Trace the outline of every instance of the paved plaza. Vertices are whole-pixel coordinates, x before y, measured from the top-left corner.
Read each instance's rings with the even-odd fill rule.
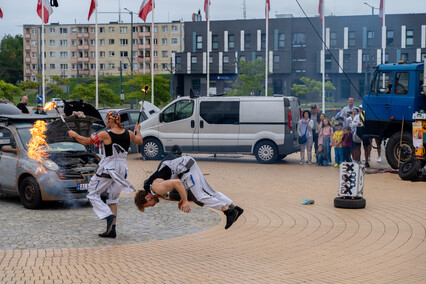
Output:
[[[401,181],[395,173],[376,173],[376,169],[385,167],[373,161],[366,177],[364,193],[367,203],[366,209],[352,210],[334,208],[333,200],[337,193],[338,170],[332,167],[319,167],[312,165],[299,165],[297,153],[274,165],[259,165],[253,157],[224,157],[213,158],[209,155],[197,156],[198,164],[212,187],[224,193],[245,209],[244,215],[228,230],[224,230],[224,214],[194,205],[191,213],[186,214],[178,211],[176,202],[165,201],[141,214],[134,208],[132,196],[123,195],[119,203],[118,236],[113,240],[99,239],[96,234],[104,230],[105,223],[98,220],[85,200],[73,204],[48,204],[43,209],[35,211],[24,209],[17,198],[0,197],[0,283],[272,283],[424,283],[426,279],[426,247],[425,243],[426,187],[424,182]],[[158,162],[139,160],[134,153],[129,158],[129,180],[140,189],[144,179],[156,169]],[[300,205],[304,198],[315,199],[315,205]]]

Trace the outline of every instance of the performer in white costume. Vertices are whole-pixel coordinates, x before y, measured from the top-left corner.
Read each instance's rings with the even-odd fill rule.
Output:
[[[107,131],[102,131],[96,135],[89,138],[81,136],[72,130],[68,131],[69,136],[76,139],[81,144],[86,145],[104,143],[104,150],[105,156],[102,157],[95,175],[90,180],[87,198],[90,200],[94,211],[100,219],[106,219],[107,223],[107,228],[105,232],[98,235],[101,237],[116,238],[116,222],[118,198],[122,190],[127,193],[131,193],[136,190],[131,183],[126,180],[128,168],[127,167],[127,151],[131,142],[141,145],[143,140],[140,131],[140,125],[136,124],[134,133],[125,129],[121,123],[120,116],[117,111],[110,111],[106,116],[106,126],[110,129]],[[105,205],[100,196],[106,189],[108,193],[108,198]]]
[[[227,229],[237,220],[244,210],[237,206],[233,205],[232,200],[222,193],[216,191],[208,184],[196,162],[191,156],[184,156],[169,160],[163,161],[156,172],[144,182],[144,190],[138,191],[135,197],[135,204],[142,213],[146,207],[151,207],[158,203],[158,197],[155,195],[162,195],[174,189],[178,190],[181,199],[177,207],[186,213],[190,211],[187,195],[193,195],[196,203],[200,205],[222,211],[226,215],[227,219],[225,229]]]

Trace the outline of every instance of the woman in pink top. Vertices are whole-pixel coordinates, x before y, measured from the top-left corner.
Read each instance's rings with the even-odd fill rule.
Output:
[[[324,149],[326,153],[327,158],[329,165],[331,162],[331,140],[333,136],[333,129],[330,125],[328,118],[324,118],[321,129],[320,129],[318,142],[319,144],[323,144]]]

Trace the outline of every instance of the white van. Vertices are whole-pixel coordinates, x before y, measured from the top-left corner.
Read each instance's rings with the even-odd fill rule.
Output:
[[[173,145],[179,145],[185,153],[227,153],[254,154],[260,163],[272,163],[300,150],[298,142],[297,127],[300,116],[299,100],[295,97],[201,97],[196,98],[184,97],[178,98],[163,108],[161,112],[156,114],[141,124],[141,130],[143,138],[142,153],[147,160],[160,159],[164,153],[170,150]]]

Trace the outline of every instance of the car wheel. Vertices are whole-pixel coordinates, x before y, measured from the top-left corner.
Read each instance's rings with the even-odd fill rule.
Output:
[[[336,197],[334,200],[334,206],[337,208],[354,209],[358,209],[365,208],[366,206],[366,200],[363,198],[356,198],[352,199],[351,197]]]
[[[386,148],[386,158],[390,166],[394,169],[398,169],[398,163],[399,153],[401,150],[400,159],[400,163],[404,163],[408,161],[411,157],[411,155],[405,153],[414,153],[415,149],[412,143],[412,138],[410,134],[405,131],[402,135],[402,142],[400,146],[401,138],[401,133],[396,133],[391,136],[387,143]]]
[[[147,160],[159,160],[162,158],[163,154],[163,150],[161,142],[157,139],[153,138],[146,138],[148,139],[144,139],[142,147],[142,154],[145,158]]]
[[[22,182],[20,185],[19,191],[20,199],[24,207],[28,209],[35,209],[39,208],[42,202],[41,194],[38,183],[37,182],[34,177],[26,177]]]
[[[278,158],[278,150],[274,142],[268,141],[261,141],[260,143],[259,141],[255,148],[254,154],[258,162],[266,164],[268,164],[276,162]]]
[[[418,175],[419,171],[421,168],[421,163],[418,159],[414,158],[412,158],[406,162],[401,164],[399,168],[398,174],[401,179],[406,180],[411,180],[415,179]]]
[[[285,159],[287,155],[282,154],[278,155],[278,156],[277,160],[281,160]]]

